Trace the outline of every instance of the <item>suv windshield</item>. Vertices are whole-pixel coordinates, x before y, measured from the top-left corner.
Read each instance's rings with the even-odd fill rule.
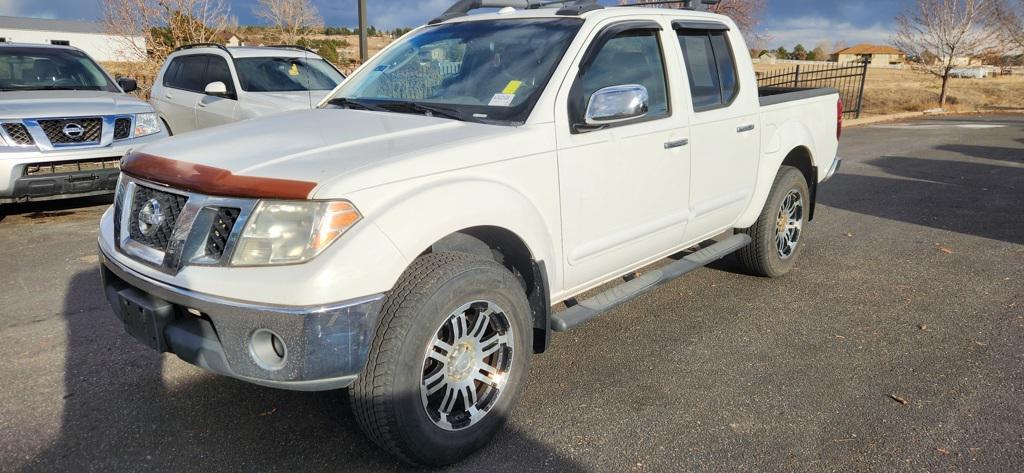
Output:
[[[315,58],[275,57],[253,57],[235,59],[235,65],[242,89],[249,92],[283,92],[317,90],[332,90],[344,79],[343,75],[323,59]]]
[[[96,63],[83,53],[71,49],[27,47],[0,47],[0,90],[5,91],[34,90],[100,90],[112,92],[120,92]]]
[[[427,27],[406,37],[373,60],[357,75],[349,79],[327,104],[335,106],[415,113],[443,112],[438,115],[470,121],[520,123],[525,121],[582,23],[579,19],[560,19],[486,20],[450,23]]]

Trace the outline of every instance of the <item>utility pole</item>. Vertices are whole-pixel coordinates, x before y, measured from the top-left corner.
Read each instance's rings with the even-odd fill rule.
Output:
[[[368,41],[366,15],[366,0],[358,0],[358,11],[360,35],[360,61],[365,63],[368,58]]]

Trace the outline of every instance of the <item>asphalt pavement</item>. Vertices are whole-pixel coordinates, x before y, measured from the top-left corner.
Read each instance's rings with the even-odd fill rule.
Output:
[[[669,284],[556,339],[549,353],[534,357],[525,393],[505,431],[487,448],[450,471],[1023,471],[1024,459],[1024,115],[984,115],[922,120],[846,130],[842,142],[843,172],[821,188],[816,218],[805,235],[802,259],[788,277],[771,281],[738,274],[728,259]],[[102,297],[96,258],[96,221],[109,202],[107,197],[11,207],[0,230],[0,471],[406,471],[364,438],[354,421],[344,392],[296,393],[259,387],[206,373],[169,355],[156,355],[127,336]]]

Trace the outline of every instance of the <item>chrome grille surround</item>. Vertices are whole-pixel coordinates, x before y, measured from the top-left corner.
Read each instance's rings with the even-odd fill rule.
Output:
[[[134,116],[129,114],[116,115],[71,117],[48,117],[0,120],[0,136],[10,146],[33,147],[43,151],[52,151],[56,149],[102,147],[111,145],[115,141],[133,137]],[[77,138],[64,135],[63,128],[69,124],[76,124],[82,127],[82,135]],[[115,137],[115,129],[125,130],[125,120],[129,121],[129,134],[126,138]]]
[[[259,200],[211,196],[174,189],[122,174],[122,190],[115,203],[116,214],[115,233],[117,246],[120,251],[134,259],[167,274],[175,274],[186,265],[211,266],[225,266],[229,264],[245,224]],[[136,239],[138,235],[132,227],[137,224],[141,209],[137,195],[149,195],[154,192],[173,195],[185,201],[172,226],[167,229],[166,245],[151,246],[144,238]],[[208,245],[212,231],[219,228],[221,232],[227,230],[222,221],[218,228],[218,217],[224,209],[231,209],[238,213],[221,248],[212,252]]]

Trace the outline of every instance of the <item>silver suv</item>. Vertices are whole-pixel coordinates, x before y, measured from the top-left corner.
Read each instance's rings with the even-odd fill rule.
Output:
[[[112,193],[119,175],[119,160],[132,148],[167,136],[151,106],[145,102],[125,93],[137,89],[136,81],[129,79],[114,80],[86,54],[75,47],[3,43],[0,47],[0,204]]]
[[[290,110],[313,108],[344,79],[344,75],[328,62],[310,50],[296,46],[250,47],[226,47],[216,44],[197,44],[182,47],[170,55],[160,71],[152,89],[151,102],[170,131],[175,134]]]

